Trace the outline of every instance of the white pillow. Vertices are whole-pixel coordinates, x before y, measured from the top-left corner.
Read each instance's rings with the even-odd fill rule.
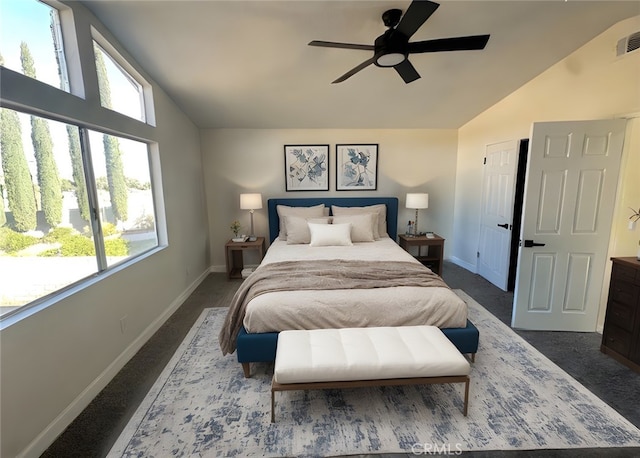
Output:
[[[350,237],[351,225],[350,223],[342,224],[324,224],[308,223],[311,235],[310,246],[314,247],[323,246],[349,246],[353,244]]]
[[[333,224],[350,223],[351,225],[351,238],[352,242],[372,242],[375,240],[374,235],[374,226],[377,230],[378,213],[363,213],[363,214],[343,216],[333,216]]]
[[[315,217],[322,217],[324,214],[324,204],[320,204],[312,207],[293,207],[281,205],[276,206],[277,213],[279,217],[279,228],[280,230],[278,238],[281,240],[287,240],[287,233],[285,220],[285,216]]]
[[[330,217],[313,218],[305,218],[297,216],[285,216],[285,220],[287,233],[287,244],[310,244],[311,236],[308,224],[310,222],[320,224],[329,224],[331,219]]]
[[[340,207],[333,205],[332,208],[332,215],[336,216],[340,216],[358,214],[374,212],[378,212],[378,224],[376,229],[374,232],[374,237],[377,241],[381,237],[388,237],[387,231],[386,208],[386,204],[377,204],[375,205],[360,207]]]

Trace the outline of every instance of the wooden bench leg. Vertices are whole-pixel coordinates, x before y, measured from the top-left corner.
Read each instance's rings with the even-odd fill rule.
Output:
[[[275,421],[275,416],[274,407],[275,401],[274,402],[275,392],[272,387],[271,394],[271,423],[274,423]]]
[[[251,374],[250,373],[250,363],[248,363],[244,362],[246,363],[242,363],[241,362],[243,370],[245,379],[246,378],[250,378]]]
[[[464,404],[463,413],[466,418],[468,411],[469,388],[470,382],[470,377],[469,379],[468,375],[465,384]]]

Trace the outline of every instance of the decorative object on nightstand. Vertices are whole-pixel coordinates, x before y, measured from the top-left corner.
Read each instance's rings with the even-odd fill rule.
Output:
[[[635,230],[636,224],[640,219],[640,207],[637,212],[636,210],[630,207],[629,207],[632,212],[632,214],[629,218],[629,220],[628,229],[632,231]]]
[[[413,232],[413,236],[418,236],[418,210],[428,208],[429,199],[427,193],[406,193],[406,208],[411,209],[415,209],[415,218]]]
[[[254,223],[253,218],[254,210],[262,209],[262,198],[260,193],[248,193],[244,194],[240,194],[240,208],[243,210],[249,210],[251,217],[251,223],[250,230],[249,241],[255,241],[256,237],[254,231]]]
[[[233,242],[242,242],[246,241],[246,237],[245,236],[241,236],[239,235],[239,231],[241,227],[240,223],[238,220],[234,220],[230,226],[231,231],[234,233],[234,237],[232,239]]]
[[[634,231],[636,227],[637,222],[640,220],[640,207],[636,212],[636,210],[630,207],[629,206],[630,210],[631,208],[632,214],[629,218],[628,228],[630,231]],[[637,260],[640,261],[640,241],[639,239],[636,257]]]
[[[430,237],[426,235],[416,236],[407,236],[403,234],[399,234],[399,246],[409,252],[411,252],[411,247],[418,247],[418,253],[414,257],[438,275],[442,275],[444,245],[445,239],[433,233],[429,233]],[[426,253],[422,252],[422,246],[426,247]]]

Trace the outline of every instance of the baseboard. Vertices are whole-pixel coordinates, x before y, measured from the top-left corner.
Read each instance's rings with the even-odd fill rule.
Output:
[[[477,266],[476,264],[472,264],[462,260],[456,257],[452,256],[452,257],[447,258],[447,260],[475,274],[477,274]]]
[[[205,270],[178,296],[160,316],[155,320],[84,390],[16,457],[21,458],[38,458],[74,420],[105,387],[154,334],[185,301],[209,274],[209,270]]]

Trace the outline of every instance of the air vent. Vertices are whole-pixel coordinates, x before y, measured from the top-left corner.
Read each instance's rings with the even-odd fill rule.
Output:
[[[619,57],[634,51],[640,48],[640,31],[630,35],[619,40],[617,44],[617,50],[616,55]]]

